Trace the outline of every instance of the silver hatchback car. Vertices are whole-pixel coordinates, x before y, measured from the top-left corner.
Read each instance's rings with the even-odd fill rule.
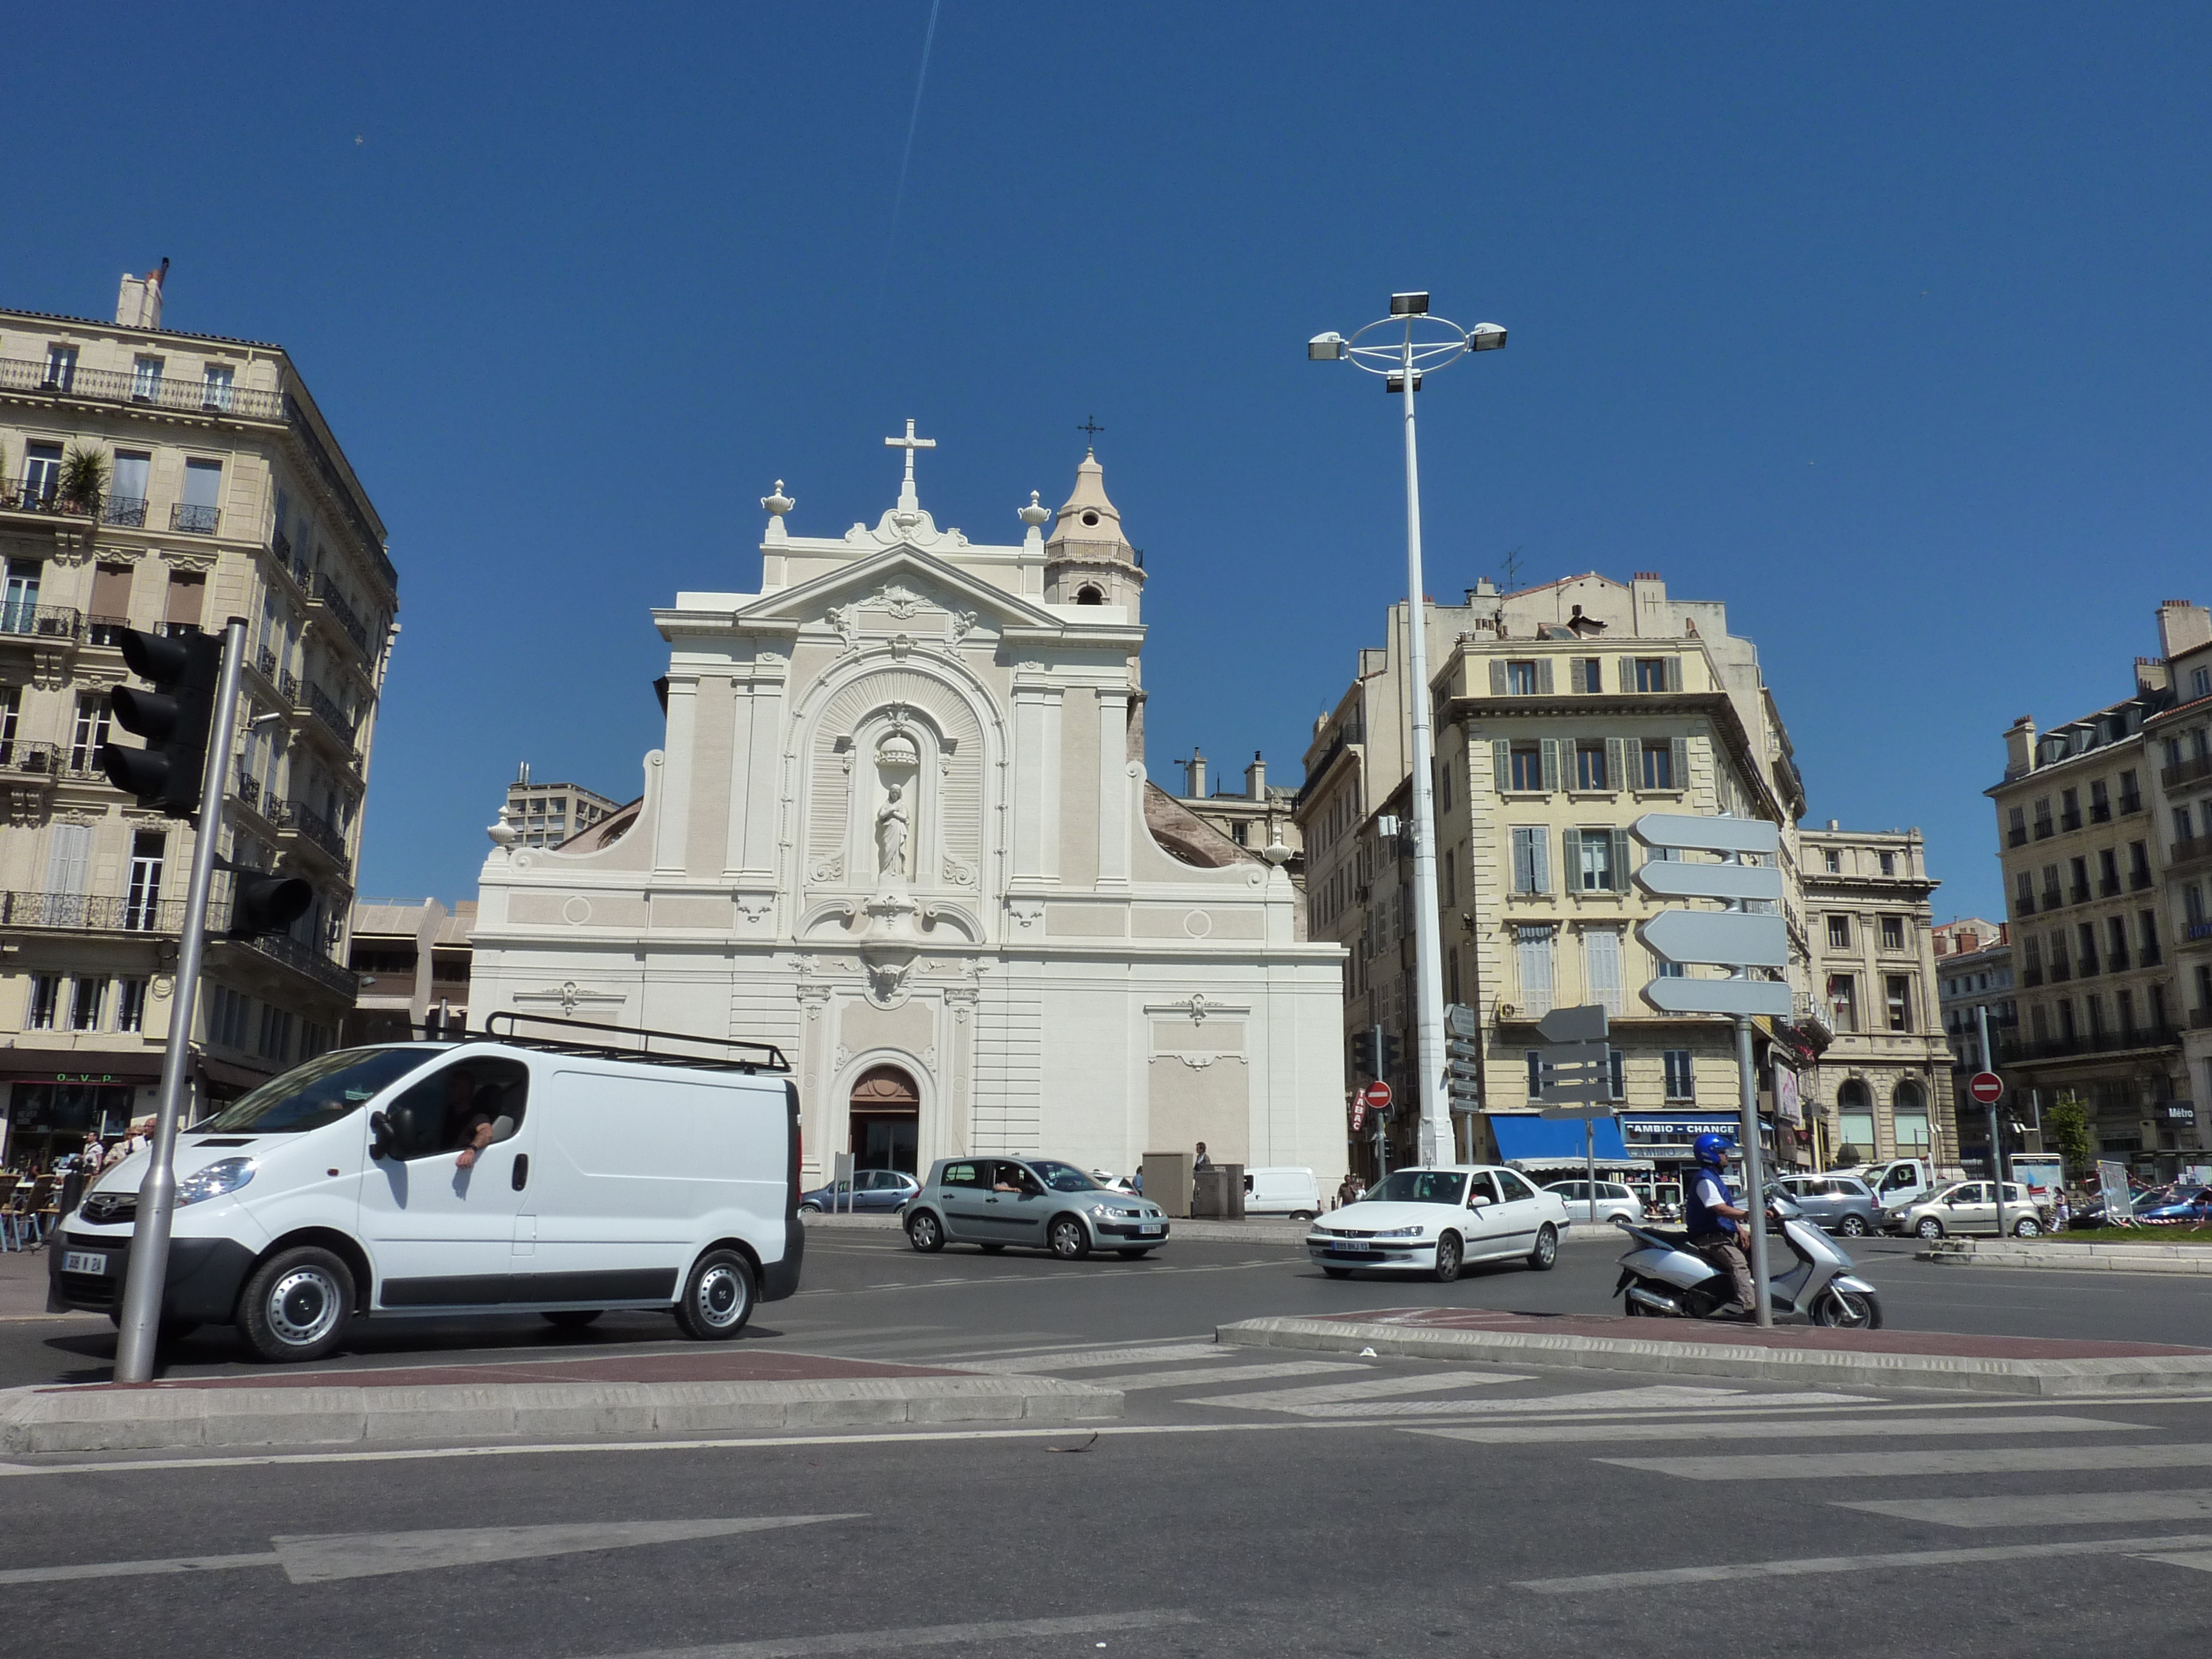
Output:
[[[1063,1260],[1079,1260],[1099,1249],[1137,1259],[1165,1241],[1170,1229],[1160,1207],[1138,1196],[1101,1186],[1083,1169],[1064,1161],[1036,1158],[972,1157],[938,1160],[903,1210],[904,1225],[912,1247],[925,1253],[942,1249],[947,1242],[974,1243],[991,1254],[1012,1245],[1045,1249]]]
[[[1802,1210],[1804,1217],[1830,1232],[1853,1237],[1881,1231],[1886,1218],[1874,1191],[1861,1178],[1848,1175],[1785,1176],[1774,1183]]]

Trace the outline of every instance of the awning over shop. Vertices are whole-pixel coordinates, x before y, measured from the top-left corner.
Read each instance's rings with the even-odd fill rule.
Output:
[[[106,1050],[90,1048],[11,1047],[0,1049],[0,1080],[94,1084],[136,1083],[159,1079],[163,1061],[163,1052],[155,1048]]]
[[[1498,1143],[1500,1158],[1505,1162],[1583,1160],[1584,1145],[1584,1123],[1581,1120],[1548,1119],[1535,1115],[1491,1115],[1488,1120]],[[1620,1162],[1628,1158],[1619,1119],[1609,1117],[1591,1120],[1595,1158],[1601,1162]]]

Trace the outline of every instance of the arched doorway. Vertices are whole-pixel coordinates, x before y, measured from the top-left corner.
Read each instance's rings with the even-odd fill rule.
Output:
[[[849,1102],[849,1146],[858,1169],[889,1169],[918,1176],[919,1088],[906,1071],[896,1066],[878,1066],[867,1070],[854,1083]]]

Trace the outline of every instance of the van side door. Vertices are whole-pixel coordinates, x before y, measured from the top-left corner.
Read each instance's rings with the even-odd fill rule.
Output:
[[[522,1060],[465,1052],[455,1061],[422,1075],[380,1111],[389,1133],[361,1184],[360,1228],[377,1278],[375,1307],[414,1310],[501,1304],[509,1301],[517,1218],[523,1203],[535,1134],[529,1110],[529,1067]],[[489,1126],[489,1141],[463,1166],[459,1159],[480,1125]]]

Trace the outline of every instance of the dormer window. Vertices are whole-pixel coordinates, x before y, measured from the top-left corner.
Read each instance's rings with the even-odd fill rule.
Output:
[[[1101,591],[1095,586],[1086,585],[1078,592],[1075,601],[1078,605],[1101,605],[1105,602]]]

